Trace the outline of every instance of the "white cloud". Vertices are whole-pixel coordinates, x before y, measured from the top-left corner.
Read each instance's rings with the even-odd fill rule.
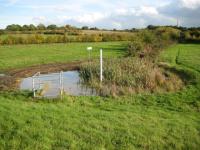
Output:
[[[7,6],[16,4],[19,0],[7,0],[8,3],[6,4]]]
[[[136,15],[140,16],[141,15],[158,15],[159,14],[156,8],[151,6],[141,6],[139,10],[137,12],[136,10]]]
[[[182,7],[188,8],[191,9],[195,9],[199,7],[200,5],[200,0],[180,0],[180,1],[182,5]]]
[[[83,0],[56,0],[58,1],[52,0],[47,1],[35,0],[5,0],[13,5],[8,14],[0,14],[0,18],[5,15],[7,21],[4,23],[5,25],[14,23],[25,22],[24,19],[29,24],[34,22],[36,24],[40,23],[49,24],[56,24],[60,25],[71,24],[77,26],[81,26],[85,25],[92,26],[96,26],[102,28],[120,28],[118,29],[137,27],[144,27],[150,24],[157,25],[176,25],[176,19],[179,18],[182,25],[189,26],[200,26],[200,20],[198,19],[200,15],[200,0],[152,0],[154,1],[146,0],[137,1],[129,0]],[[12,5],[10,5],[3,8],[7,10]],[[12,19],[15,14],[17,22]],[[25,19],[26,16],[30,19]]]
[[[38,17],[33,17],[32,19],[35,23],[39,24],[40,23],[46,22],[46,20],[47,22],[46,17],[42,16],[36,16]]]
[[[116,22],[114,21],[110,24],[112,24],[113,28],[122,29],[122,24],[120,22]]]
[[[116,14],[121,15],[127,15],[128,12],[129,14],[129,10],[128,10],[125,8],[120,8],[116,9]]]
[[[84,14],[79,16],[77,16],[70,18],[80,23],[90,23],[88,24],[94,23],[100,20],[101,20],[106,17],[106,14],[101,13],[97,12],[93,13]]]

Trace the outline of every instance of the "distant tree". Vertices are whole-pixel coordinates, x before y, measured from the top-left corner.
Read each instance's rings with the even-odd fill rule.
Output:
[[[56,30],[57,28],[57,26],[53,24],[46,27],[48,28],[46,29],[51,30]]]
[[[6,30],[11,31],[21,31],[22,29],[22,27],[20,25],[16,24],[11,24],[13,25],[8,25],[6,28]]]
[[[27,25],[23,25],[22,28],[23,31],[28,31],[29,30],[29,26]]]
[[[39,24],[37,27],[38,30],[45,30],[46,28],[44,24]]]
[[[88,26],[84,26],[83,25],[82,30],[88,30],[90,28]]]
[[[132,28],[131,31],[136,31],[136,28]]]
[[[153,25],[149,25],[148,24],[147,29],[152,30],[156,29],[158,27]]]
[[[36,30],[37,28],[32,24],[29,25],[29,30],[32,31]]]
[[[67,29],[71,29],[72,28],[71,25],[65,25],[66,30]]]
[[[92,28],[89,29],[91,30],[100,30],[96,27],[92,27]]]

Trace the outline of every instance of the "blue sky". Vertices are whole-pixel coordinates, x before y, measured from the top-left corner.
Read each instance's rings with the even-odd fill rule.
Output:
[[[116,28],[120,29],[136,27],[137,28],[141,28],[146,26],[150,24],[159,25],[176,25],[177,19],[178,18],[182,26],[200,26],[200,0],[136,0],[71,0],[5,0],[0,0],[0,28],[5,28],[9,24],[36,24],[42,23],[46,25],[53,24],[62,25],[69,24],[82,27],[81,26],[85,25],[92,26],[96,26],[100,28],[109,28],[107,29]]]

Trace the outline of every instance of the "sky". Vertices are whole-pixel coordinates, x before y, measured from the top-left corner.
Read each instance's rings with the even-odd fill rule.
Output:
[[[86,26],[102,28],[111,29],[115,28],[117,29],[138,28],[142,28],[148,25],[177,25],[177,18],[179,21],[179,25],[189,27],[200,26],[200,0],[0,0],[0,28],[4,28],[10,24],[21,24],[19,25],[28,24],[36,24],[42,23],[46,25],[52,24],[61,25],[59,26],[68,24],[79,27]]]

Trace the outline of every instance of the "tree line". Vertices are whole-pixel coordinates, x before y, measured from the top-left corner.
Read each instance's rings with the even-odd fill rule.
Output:
[[[169,41],[169,39],[174,40],[180,42],[200,42],[200,28],[190,28],[171,26],[156,26],[150,25],[146,27],[148,28],[142,29],[132,29],[120,30],[125,32],[114,32],[116,31],[105,33],[107,32],[95,32],[91,34],[83,33],[81,29],[90,30],[90,28],[86,26],[82,27],[82,29],[68,25],[60,27],[53,25],[46,26],[42,24],[36,26],[32,25],[22,25],[24,26],[16,25],[8,25],[5,30],[0,30],[0,35],[5,35],[4,38],[0,38],[0,45],[13,44],[29,44],[52,43],[56,43],[79,42],[96,42],[119,41],[132,41],[137,38],[141,38],[145,37],[147,39],[154,35],[158,37],[162,34],[163,41]],[[96,28],[92,28],[92,30],[100,30]],[[159,43],[156,39],[154,43]],[[144,35],[147,31],[149,34]]]
[[[32,24],[28,25],[23,25],[23,26],[16,24],[11,24],[13,25],[8,25],[5,29],[5,30],[10,31],[28,31],[43,30],[52,30],[61,29],[64,27],[58,27],[57,25],[53,24],[46,26],[44,24],[40,24],[36,26]]]

